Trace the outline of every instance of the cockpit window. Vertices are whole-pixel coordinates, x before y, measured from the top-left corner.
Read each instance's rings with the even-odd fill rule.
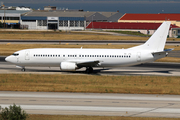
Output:
[[[11,55],[17,56],[20,54],[18,53],[14,53]]]

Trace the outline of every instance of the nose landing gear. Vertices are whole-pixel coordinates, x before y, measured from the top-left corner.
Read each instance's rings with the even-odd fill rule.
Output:
[[[24,67],[20,66],[16,66],[16,67],[21,69],[22,72],[25,72],[25,67],[23,66]]]

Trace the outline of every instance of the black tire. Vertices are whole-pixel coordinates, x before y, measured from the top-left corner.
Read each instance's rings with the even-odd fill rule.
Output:
[[[91,67],[86,67],[86,73],[87,73],[89,74],[93,72],[93,68]]]
[[[24,72],[25,72],[25,68],[22,68],[21,71]]]

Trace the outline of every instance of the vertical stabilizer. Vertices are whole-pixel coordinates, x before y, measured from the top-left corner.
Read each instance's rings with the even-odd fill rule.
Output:
[[[153,35],[142,45],[130,48],[128,49],[139,49],[150,50],[154,52],[164,51],[164,48],[166,41],[170,26],[171,22],[167,21],[166,21],[164,22],[163,22]]]

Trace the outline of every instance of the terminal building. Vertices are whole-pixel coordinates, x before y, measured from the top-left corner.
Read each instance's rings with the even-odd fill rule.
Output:
[[[87,25],[91,23],[89,22],[96,21],[100,21],[107,22],[109,17],[118,13],[119,12],[91,12],[77,11],[59,10],[51,10],[47,11],[43,10],[44,11],[37,10],[39,11],[34,11],[26,13],[21,15],[21,21],[20,19],[21,28],[26,29],[46,30],[51,29],[63,30],[67,31],[72,30],[85,30]],[[123,15],[121,14],[117,14],[120,15],[117,20]]]
[[[20,23],[22,28],[32,29],[45,30],[51,29],[66,30],[84,30],[86,26],[86,21],[84,16],[78,12],[71,12],[67,14],[66,12],[56,11],[32,11],[34,12],[29,12],[25,14],[22,15]]]

